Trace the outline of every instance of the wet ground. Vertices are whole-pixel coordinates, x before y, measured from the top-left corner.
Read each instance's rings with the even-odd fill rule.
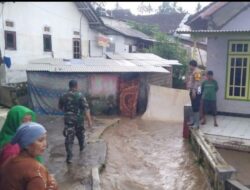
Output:
[[[108,150],[107,155],[106,167],[101,176],[101,185],[103,190],[205,190],[210,189],[205,176],[200,170],[198,165],[195,161],[191,148],[187,142],[182,139],[182,123],[146,122],[140,119],[134,120],[123,120],[119,126],[119,127],[109,129],[104,133],[103,137],[107,143]]]
[[[231,165],[237,170],[235,178],[244,185],[250,187],[250,177],[249,173],[250,169],[250,153],[244,152],[235,151],[223,149],[217,149],[226,162]]]
[[[101,168],[105,163],[107,149],[106,144],[103,140],[99,139],[100,135],[103,131],[108,126],[116,120],[112,118],[102,118],[94,119],[94,125],[92,129],[85,127],[85,146],[84,151],[80,153],[78,143],[76,138],[73,149],[73,163],[69,165],[65,162],[66,158],[66,154],[64,144],[64,136],[62,135],[62,131],[64,127],[63,117],[57,116],[38,116],[38,122],[42,123],[46,128],[48,132],[48,147],[46,151],[44,156],[45,160],[45,164],[48,169],[50,173],[54,175],[57,181],[60,190],[91,190],[92,183],[91,170],[94,167]]]

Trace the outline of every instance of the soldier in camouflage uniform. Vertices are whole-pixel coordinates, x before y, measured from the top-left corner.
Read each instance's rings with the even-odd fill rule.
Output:
[[[72,151],[74,141],[74,137],[76,136],[78,140],[81,152],[84,148],[84,137],[85,139],[84,131],[85,133],[84,124],[84,115],[83,117],[84,111],[90,128],[92,124],[89,106],[87,101],[86,99],[82,94],[82,93],[77,90],[78,88],[77,81],[73,80],[72,79],[69,83],[69,91],[59,98],[59,109],[61,109],[64,113],[64,121],[65,127],[63,133],[65,137],[65,146],[67,154],[67,158],[66,162],[71,164],[72,160],[71,162],[73,156]]]
[[[191,60],[189,63],[190,71],[188,75],[187,87],[190,91],[190,96],[192,107],[193,113],[193,117],[194,123],[190,125],[192,125],[194,124],[196,129],[199,128],[200,122],[199,123],[200,117],[200,111],[201,95],[202,97],[201,91],[202,73],[200,69],[198,68],[197,67],[197,63],[195,60]]]

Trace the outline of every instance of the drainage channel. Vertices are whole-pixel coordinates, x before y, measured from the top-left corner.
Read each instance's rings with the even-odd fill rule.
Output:
[[[215,147],[205,136],[200,130],[191,129],[186,125],[189,120],[190,113],[191,111],[191,107],[187,105],[188,106],[184,106],[184,112],[183,133],[183,137],[189,140],[198,161],[201,165],[205,173],[212,188],[217,190],[249,190],[249,188],[241,183],[236,177],[237,173],[237,169],[239,170],[239,163],[230,164],[239,159],[234,159],[232,155],[232,150],[229,155],[230,156],[226,156],[226,150],[222,150],[218,151]],[[222,157],[220,153],[226,158],[227,158],[228,162]],[[238,167],[236,170],[232,165]],[[241,163],[247,167],[247,164]]]

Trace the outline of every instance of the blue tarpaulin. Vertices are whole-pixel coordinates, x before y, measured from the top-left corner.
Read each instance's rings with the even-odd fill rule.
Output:
[[[44,115],[63,115],[62,111],[58,109],[58,103],[60,96],[64,94],[68,89],[68,85],[69,81],[73,79],[78,81],[78,89],[85,95],[89,95],[95,99],[91,102],[93,107],[92,111],[97,112],[105,110],[107,106],[106,101],[108,96],[113,95],[116,100],[117,94],[117,88],[118,76],[114,74],[112,76],[105,74],[97,74],[75,73],[66,73],[39,71],[27,71],[28,92],[32,108],[36,113]]]
[[[4,56],[3,61],[5,65],[9,68],[11,67],[11,58],[9,57]]]

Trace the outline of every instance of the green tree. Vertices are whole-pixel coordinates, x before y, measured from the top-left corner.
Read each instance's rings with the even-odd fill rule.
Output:
[[[91,4],[96,11],[99,16],[103,15],[103,14],[106,10],[105,11],[106,2],[91,2]]]
[[[95,9],[100,8],[105,9],[106,3],[107,2],[91,2],[91,4]]]
[[[119,3],[117,1],[116,4],[115,10],[116,8],[116,10],[120,9]]]
[[[165,33],[160,32],[160,30],[158,26],[154,25],[150,25],[133,22],[130,22],[130,26],[135,29],[140,31],[152,37],[157,40],[157,43],[156,43],[151,47],[149,49],[145,49],[145,52],[149,53],[153,53],[163,58],[168,59],[174,59],[179,61],[182,65],[183,66],[173,66],[173,87],[176,88],[184,88],[184,84],[183,76],[185,76],[187,68],[187,63],[190,58],[187,51],[184,47],[182,47],[178,40],[177,40],[173,37],[170,36]]]
[[[196,8],[196,12],[199,12],[201,9],[201,5],[199,1]]]
[[[182,7],[177,6],[177,2],[172,2],[174,3],[168,2],[163,2],[162,5],[159,6],[158,10],[158,14],[164,14],[179,13],[177,12],[182,13],[187,13],[187,11],[184,11]]]
[[[158,8],[158,13],[161,14],[165,14],[176,13],[177,12],[175,8],[175,7],[172,6],[170,2],[162,2],[162,6],[161,4]],[[176,5],[175,3],[174,5]]]
[[[137,9],[140,14],[143,15],[146,11],[147,13],[147,6],[143,3],[145,2],[141,2],[138,7]]]
[[[176,11],[177,7],[177,2],[173,2],[172,5],[172,6]]]
[[[150,3],[149,3],[146,10],[147,10],[148,15],[149,14],[153,12],[153,9]]]
[[[154,36],[159,30],[159,26],[157,25],[151,25],[143,23],[138,23],[134,21],[128,21],[128,25],[129,25],[134,29],[142,32],[147,35],[152,36]]]

